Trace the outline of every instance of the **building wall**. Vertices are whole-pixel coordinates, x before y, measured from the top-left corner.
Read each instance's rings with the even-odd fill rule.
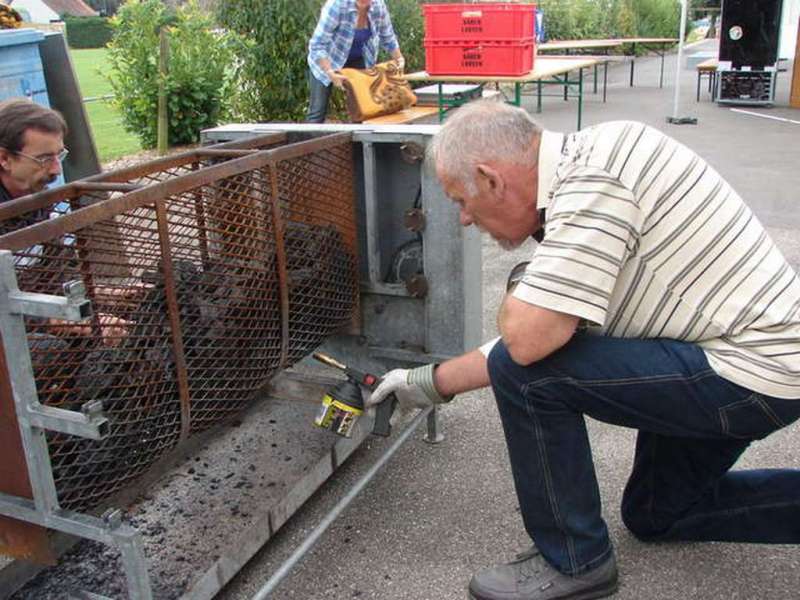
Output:
[[[59,20],[59,15],[53,11],[40,0],[14,0],[10,5],[17,10],[24,10],[30,18],[30,22],[35,23],[47,23]]]

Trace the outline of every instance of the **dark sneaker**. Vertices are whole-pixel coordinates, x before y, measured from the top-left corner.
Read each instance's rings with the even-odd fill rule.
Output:
[[[616,591],[618,578],[615,560],[613,554],[597,568],[574,577],[562,574],[550,566],[535,547],[519,556],[510,563],[483,570],[474,575],[469,585],[470,598],[474,600],[590,600],[611,595]]]

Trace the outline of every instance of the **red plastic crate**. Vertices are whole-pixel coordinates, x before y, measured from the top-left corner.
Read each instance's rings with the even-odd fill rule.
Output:
[[[425,23],[425,41],[436,41],[449,39],[470,40],[495,40],[504,39],[525,40],[535,37],[535,4],[499,3],[459,4],[423,4]]]
[[[497,76],[517,76],[527,74],[533,69],[534,55],[534,40],[530,39],[519,41],[497,40],[480,42],[460,40],[425,41],[426,71],[431,75],[474,75]]]

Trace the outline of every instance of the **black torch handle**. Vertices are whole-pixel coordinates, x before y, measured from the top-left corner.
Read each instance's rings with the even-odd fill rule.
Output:
[[[395,410],[397,403],[397,396],[393,393],[386,397],[376,408],[372,434],[385,437],[391,436],[391,418]]]

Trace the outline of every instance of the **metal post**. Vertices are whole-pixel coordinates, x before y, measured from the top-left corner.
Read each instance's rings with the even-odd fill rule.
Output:
[[[169,48],[167,33],[165,27],[162,27],[159,32],[160,49],[159,56],[159,74],[158,97],[157,143],[159,155],[165,155],[168,148],[168,133],[169,129],[168,120],[168,106],[166,94],[166,79],[168,74]]]
[[[362,145],[364,173],[365,219],[368,275],[370,283],[379,283],[383,281],[383,266],[381,262],[379,235],[380,229],[378,199],[378,187],[375,149],[372,142],[365,141]],[[441,103],[441,92],[439,95]]]
[[[636,54],[636,45],[634,42],[632,45],[631,63],[630,68],[630,87],[634,87],[634,73]]]
[[[673,112],[671,116],[667,117],[667,122],[674,124],[696,124],[698,119],[690,117],[679,117],[680,86],[681,80],[682,59],[684,39],[684,33],[686,25],[688,5],[688,0],[681,0],[681,13],[678,50],[676,66],[675,87],[673,105]]]
[[[445,110],[443,94],[443,82],[437,82],[437,91],[438,111],[439,123],[443,122],[445,113]]]
[[[583,91],[583,68],[579,69],[578,94],[578,110],[577,129],[580,130],[582,123],[582,113]]]
[[[542,84],[541,80],[537,80],[537,113],[541,113],[542,111]]]
[[[434,406],[432,410],[429,413],[427,419],[427,427],[424,441],[431,444],[436,444],[441,443],[444,439],[444,435],[439,431],[438,422],[438,407]]]
[[[0,254],[0,327],[8,369],[9,376],[13,391],[15,407],[18,417],[21,438],[26,458],[29,479],[37,510],[46,514],[59,509],[44,429],[31,427],[28,417],[31,408],[39,404],[23,315],[15,313],[11,306],[11,295],[19,291],[14,268],[13,256],[10,251],[2,250]]]

